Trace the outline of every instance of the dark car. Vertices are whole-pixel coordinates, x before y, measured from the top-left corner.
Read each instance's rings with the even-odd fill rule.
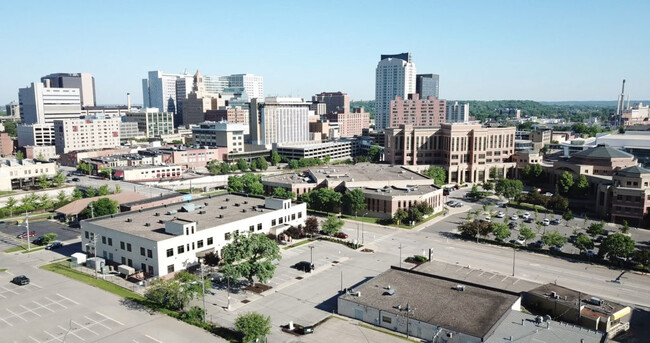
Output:
[[[336,234],[335,237],[339,238],[346,239],[348,238],[348,234],[347,234],[343,232],[340,232]]]
[[[21,238],[32,237],[36,235],[36,233],[35,231],[31,231],[28,233],[29,232],[24,232],[18,235],[17,234],[17,238]]]
[[[47,246],[46,249],[49,250],[57,249],[63,246],[63,243],[59,242],[55,242]]]
[[[310,262],[306,261],[302,261],[297,263],[292,267],[300,271],[309,272],[313,269],[313,265]]]
[[[73,180],[71,181],[75,182],[79,182],[80,180],[80,179],[76,177],[71,179]]]
[[[24,275],[20,275],[15,277],[14,277],[11,282],[17,285],[23,286],[21,285],[27,285],[30,283],[30,279]]]

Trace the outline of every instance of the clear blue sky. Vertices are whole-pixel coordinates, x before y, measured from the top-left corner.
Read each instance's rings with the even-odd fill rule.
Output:
[[[266,94],[309,97],[319,91],[345,91],[354,99],[374,99],[374,71],[380,55],[411,51],[418,73],[440,73],[442,98],[453,99],[611,100],[615,100],[623,78],[627,79],[629,92],[633,99],[650,98],[650,27],[648,21],[649,1],[281,1],[3,1],[0,5],[2,28],[0,34],[3,50],[0,77],[0,105],[17,99],[17,90],[51,72],[89,72],[95,76],[98,104],[125,103],[125,93],[130,92],[135,103],[141,103],[141,81],[149,70],[176,72],[200,70],[204,75],[251,73],[264,75]]]

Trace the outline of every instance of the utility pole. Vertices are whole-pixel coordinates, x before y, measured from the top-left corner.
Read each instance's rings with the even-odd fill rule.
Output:
[[[513,245],[513,268],[512,275],[514,278],[515,274],[515,269],[516,249]]]
[[[93,251],[94,263],[95,276],[96,280],[98,277],[97,270],[98,264],[97,266],[97,261],[96,257],[97,257],[96,251],[97,237],[98,236],[93,233],[91,233],[92,236],[91,241],[93,245]]]
[[[310,268],[311,266],[310,272],[311,274],[311,272],[314,268],[313,259],[313,252],[314,246],[312,245],[309,246],[310,250]]]
[[[399,249],[400,253],[399,254],[399,266],[401,269],[402,265],[402,246],[400,241]]]
[[[89,205],[91,212],[91,218],[94,218],[94,206],[93,208],[92,201]]]
[[[205,289],[204,270],[204,266],[202,262],[200,262],[201,274],[202,291],[203,311],[203,322],[205,322],[207,315],[205,301]]]

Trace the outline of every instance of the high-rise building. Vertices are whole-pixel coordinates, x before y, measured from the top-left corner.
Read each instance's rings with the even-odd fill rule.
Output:
[[[16,119],[20,119],[20,106],[18,102],[14,101],[13,101],[6,105],[6,116],[12,117]]]
[[[8,133],[4,132],[3,132],[1,133],[0,134],[0,156],[2,157],[11,156],[13,153],[14,144],[12,139],[11,138]]]
[[[452,123],[469,122],[469,103],[461,104],[457,102],[448,102],[446,106],[446,119],[448,123]]]
[[[47,146],[55,144],[55,136],[53,123],[48,123],[46,124],[24,124],[18,125],[17,129],[18,147],[31,146]]]
[[[120,124],[121,120],[119,118],[99,117],[93,117],[89,116],[81,119],[54,120],[54,125],[56,153],[62,154],[74,151],[97,150],[114,148],[120,146]]]
[[[416,91],[420,96],[421,99],[425,99],[429,97],[429,96],[433,96],[437,99],[439,99],[439,74],[416,74]]]
[[[338,123],[340,137],[347,138],[357,136],[361,136],[363,129],[369,129],[369,113],[365,112],[363,108],[354,108],[351,112],[341,113],[335,113],[327,114],[326,118],[332,122]]]
[[[54,120],[67,119],[78,119],[81,115],[81,103],[80,90],[77,88],[52,88],[40,82],[35,82],[29,87],[19,89],[20,116],[22,124],[36,124],[53,123]]]
[[[143,92],[143,108],[157,108],[162,112],[169,112],[175,115],[174,119],[179,122],[182,122],[182,110],[179,110],[179,105],[176,99],[185,98],[191,89],[190,87],[192,80],[192,76],[185,74],[170,74],[159,71],[150,71],[147,78],[142,80]],[[177,81],[179,81],[179,86],[177,89]],[[180,87],[181,92],[178,92]]]
[[[228,87],[241,87],[245,88],[246,92],[251,99],[254,98],[261,99],[257,101],[262,101],[264,98],[263,77],[261,76],[250,74],[233,74],[233,75],[222,77],[221,80],[226,80],[228,83]]]
[[[127,112],[125,120],[127,122],[134,122],[138,123],[138,131],[144,132],[147,137],[159,137],[162,135],[174,134],[174,129],[173,114],[168,112],[162,112],[156,108],[145,108],[135,111]]]
[[[183,112],[185,99],[187,99],[192,90],[193,82],[194,79],[192,75],[187,74],[177,78],[176,81],[176,112],[174,118],[174,123],[178,126],[183,125]]]
[[[414,63],[412,62],[410,53],[403,53],[395,55],[382,55],[376,69],[376,102],[375,107],[376,114],[375,127],[378,131],[387,128],[390,124],[390,102],[397,96],[404,98],[409,94],[415,93],[416,89],[416,68]]]
[[[227,78],[223,77],[210,76],[206,75],[204,76],[205,92],[212,94],[223,93],[224,89],[229,87],[229,84]]]
[[[244,125],[240,124],[231,123],[225,122],[204,122],[192,128],[194,143],[201,146],[222,147],[226,147],[228,152],[244,152]]]
[[[312,101],[317,102],[323,102],[326,106],[326,114],[337,113],[350,113],[350,99],[348,93],[338,92],[323,92],[312,97]]]
[[[437,126],[445,122],[446,116],[446,100],[440,100],[431,95],[427,98],[421,99],[418,93],[408,94],[408,99],[404,99],[398,95],[391,101],[390,120],[390,127],[396,127],[402,124],[409,124],[416,127]]]
[[[222,121],[226,121],[230,123],[237,123],[242,124],[246,127],[244,129],[246,134],[248,134],[249,112],[249,108],[244,108],[237,106],[228,106],[226,107],[222,107],[216,110],[208,110],[205,116],[207,121],[212,121],[217,122]]]
[[[249,111],[249,127],[252,144],[270,146],[274,143],[303,142],[309,140],[309,113],[310,103],[306,102],[301,98],[292,98],[270,97],[265,99],[265,102],[261,102],[256,98],[251,99]]]
[[[219,94],[208,94],[206,91],[203,76],[198,70],[193,77],[193,85],[192,90],[184,101],[183,106],[183,125],[190,125],[202,123],[205,119],[205,113],[209,110],[216,109],[226,105],[226,100]]]
[[[92,107],[96,106],[95,79],[90,73],[55,73],[54,74],[50,74],[41,78],[41,82],[45,84],[49,83],[49,87],[54,88],[75,88],[79,89],[81,98],[81,107]]]

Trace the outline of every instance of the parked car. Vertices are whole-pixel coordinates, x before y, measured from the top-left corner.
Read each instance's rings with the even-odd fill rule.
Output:
[[[542,248],[543,246],[544,245],[542,240],[539,240],[534,243],[532,243],[532,247],[533,246],[537,248]]]
[[[525,245],[525,240],[524,240],[520,238],[514,241],[516,242],[513,243],[520,245]]]
[[[300,271],[309,272],[313,269],[313,265],[310,262],[306,261],[302,261],[297,263],[292,267]]]
[[[452,207],[453,207],[454,204],[455,206],[456,202],[455,200],[450,200],[452,201],[449,201],[445,204]]]
[[[521,218],[526,219],[530,218],[530,213],[528,212],[526,212],[522,214],[521,217]]]
[[[497,218],[503,218],[505,217],[505,213],[504,213],[500,211],[500,213],[499,211],[496,215]]]
[[[36,233],[35,231],[31,231],[28,233],[29,232],[24,232],[18,235],[17,234],[17,238],[21,238],[20,239],[28,237],[32,237],[36,235]]]
[[[562,246],[552,246],[550,250],[558,252],[562,252]]]
[[[71,179],[73,180],[71,181],[75,182],[79,182],[80,180],[80,179],[76,177]]]
[[[604,241],[604,236],[598,236],[595,240],[596,243],[602,243],[603,239]]]
[[[544,226],[548,226],[550,224],[550,220],[549,219],[545,219],[542,221],[542,225]]]
[[[343,232],[340,232],[336,234],[335,237],[339,238],[346,239],[348,238],[348,234],[347,234]]]
[[[534,218],[533,217],[529,217],[524,220],[526,223],[532,223],[534,222]]]
[[[47,250],[52,250],[57,249],[63,246],[63,243],[59,242],[56,242],[51,244],[46,247]]]
[[[486,216],[483,220],[487,222],[491,222],[491,217],[490,216]]]
[[[510,220],[517,220],[520,218],[516,215],[514,215],[510,217]]]
[[[464,205],[460,202],[456,202],[450,207],[459,208],[463,206]]]
[[[557,218],[553,219],[551,222],[551,224],[556,225],[560,225],[561,223],[561,219]]]
[[[19,275],[15,277],[14,277],[11,282],[15,284],[20,286],[24,285],[28,285],[30,283],[30,279],[24,275]]]
[[[508,226],[511,228],[515,228],[519,226],[520,225],[516,222],[512,221],[508,223]]]

